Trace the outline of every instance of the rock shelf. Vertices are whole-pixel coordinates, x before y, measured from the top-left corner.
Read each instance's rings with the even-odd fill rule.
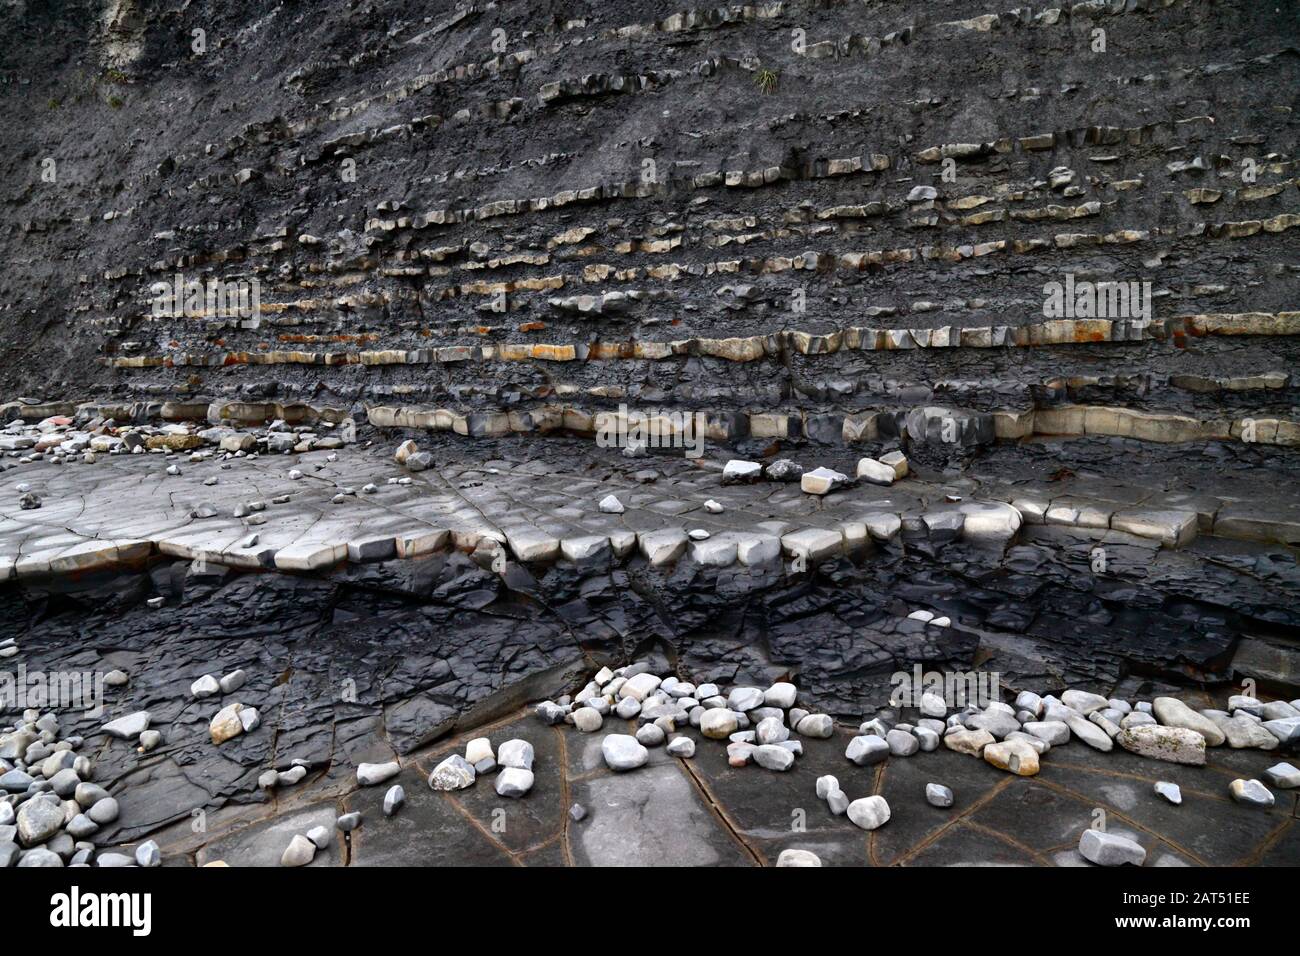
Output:
[[[262,434],[215,428],[205,438],[175,425],[169,432],[139,438],[142,455],[88,452],[93,462],[32,461],[4,471],[11,505],[0,510],[0,579],[83,573],[100,569],[142,565],[157,554],[239,568],[307,572],[455,549],[529,563],[602,557],[621,562],[637,555],[656,567],[685,559],[708,567],[751,566],[801,558],[808,562],[869,553],[918,536],[923,541],[951,523],[951,537],[1007,547],[1030,523],[1094,531],[1100,542],[1138,537],[1170,547],[1186,546],[1202,533],[1236,539],[1300,543],[1300,511],[1270,500],[1110,487],[1100,499],[1088,490],[1026,482],[972,488],[912,474],[883,487],[866,482],[815,496],[789,483],[726,484],[722,460],[657,457],[617,475],[586,477],[529,458],[528,448],[512,450],[513,460],[414,470],[335,439],[338,450],[292,451],[310,446],[315,436],[287,431]],[[599,503],[613,493],[625,510],[606,514]],[[282,437],[287,454],[270,453],[266,444]],[[18,507],[22,494],[36,495],[39,508]],[[699,527],[710,534],[693,542],[687,532]],[[723,505],[717,514],[704,508],[707,500]]]

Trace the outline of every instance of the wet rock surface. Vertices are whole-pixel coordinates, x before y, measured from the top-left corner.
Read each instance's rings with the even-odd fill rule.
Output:
[[[1289,548],[1210,533],[1223,509],[1242,507],[1253,480],[1232,478],[1236,499],[1177,456],[1159,490],[1105,476],[1086,442],[1057,448],[1053,458],[1078,470],[1046,482],[1034,472],[1034,446],[984,449],[953,477],[923,448],[912,448],[909,473],[888,487],[861,485],[812,496],[782,477],[728,485],[718,470],[660,455],[631,460],[590,455],[588,445],[552,438],[483,462],[471,446],[432,442],[438,460],[403,486],[390,444],[186,463],[183,475],[164,475],[165,452],[59,466],[38,459],[8,469],[5,478],[42,489],[43,508],[11,511],[0,533],[16,544],[15,564],[50,553],[50,573],[19,575],[0,586],[0,651],[9,667],[131,675],[105,681],[106,712],[92,721],[71,712],[61,718],[97,748],[95,782],[121,798],[115,818],[94,822],[101,844],[164,837],[199,812],[214,822],[276,818],[308,797],[371,807],[370,820],[402,827],[429,811],[430,748],[534,701],[574,689],[597,667],[654,652],[684,681],[743,707],[791,706],[790,675],[807,710],[746,730],[730,711],[714,711],[684,736],[635,725],[648,696],[679,691],[649,673],[631,676],[619,696],[580,708],[568,746],[586,755],[570,786],[593,817],[600,814],[594,774],[617,766],[623,780],[650,771],[690,800],[648,803],[643,784],[602,784],[627,814],[595,825],[590,843],[569,846],[568,861],[613,861],[629,821],[663,816],[700,837],[691,853],[716,862],[766,860],[767,845],[718,831],[711,799],[695,804],[696,783],[660,762],[670,751],[703,768],[715,759],[795,779],[840,719],[886,711],[899,674],[997,672],[1005,685],[1033,690],[1012,708],[969,715],[955,735],[926,711],[936,727],[864,727],[858,739],[880,742],[860,770],[976,755],[1023,723],[976,764],[993,779],[1023,773],[1047,780],[1055,757],[1037,749],[1082,734],[1071,758],[1090,772],[1133,751],[1214,766],[1225,747],[1166,746],[1113,696],[1157,697],[1156,716],[1179,709],[1162,701],[1192,681],[1223,688],[1247,678],[1282,696],[1292,685],[1299,574]],[[193,495],[265,502],[216,537],[260,534],[277,555],[322,532],[348,540],[376,527],[358,502],[377,502],[396,540],[412,540],[412,520],[440,534],[433,549],[398,558],[395,546],[297,573],[211,561],[209,518],[191,516]],[[444,791],[450,800],[479,789],[529,808],[556,784],[544,759],[529,767],[498,739]],[[1290,705],[1237,696],[1228,710],[1180,720],[1248,747],[1292,737]],[[114,526],[128,533],[150,508],[181,519],[138,557],[64,568],[58,556]],[[720,566],[693,549],[770,520],[799,528],[800,546]],[[1176,503],[1209,529],[1185,544],[1119,531],[1093,519]],[[546,560],[531,559],[511,520],[566,521],[579,542]],[[952,533],[941,519],[955,514],[959,533],[979,499],[1026,519],[1006,535]],[[675,528],[713,530],[666,561],[653,549],[614,550],[621,533],[663,535]],[[277,863],[299,835],[290,863],[346,862],[305,835],[332,820],[296,827],[264,862]],[[893,816],[864,805],[858,815],[874,834],[907,828],[898,801],[883,791]],[[540,845],[464,848],[488,862],[539,849]],[[359,764],[401,764],[397,779],[384,772],[356,793]],[[490,774],[508,758],[523,772],[474,786],[474,770]],[[790,445],[806,466],[818,461],[852,470],[852,463]],[[648,834],[635,859],[680,852]],[[918,782],[917,804],[936,777],[961,796],[947,767]],[[866,795],[857,788],[832,797],[833,818]],[[340,487],[368,482],[378,490],[334,503]],[[445,501],[461,509],[440,529],[429,517]],[[398,780],[406,798],[384,815],[385,792]],[[626,511],[612,516],[599,505],[616,488]],[[193,560],[168,554],[170,540],[190,541]],[[564,857],[553,831],[541,860]],[[410,848],[392,838],[394,859],[414,859]],[[144,475],[158,490],[129,497]],[[1062,706],[1038,696],[1069,689]],[[652,465],[654,482],[627,480]],[[681,720],[674,704],[662,703],[663,718]],[[982,846],[975,831],[949,839]],[[828,771],[843,768],[846,740]]]
[[[103,638],[85,607],[69,612],[82,621],[80,667],[98,653],[132,673],[85,729],[97,784],[82,786],[93,812],[112,802],[90,839],[97,848],[155,840],[164,862],[241,865],[481,865],[774,864],[784,849],[814,851],[825,864],[942,864],[996,861],[1041,864],[1136,862],[1139,855],[1086,835],[1096,807],[1106,808],[1118,841],[1136,836],[1158,865],[1209,863],[1295,864],[1300,810],[1291,775],[1269,750],[1203,746],[1201,766],[1170,764],[1160,754],[1101,752],[1081,742],[1030,747],[1016,726],[1033,724],[1033,709],[1004,724],[991,720],[1013,709],[1001,702],[955,710],[931,693],[927,712],[954,712],[944,736],[981,738],[924,752],[896,745],[928,729],[910,706],[884,708],[857,730],[885,731],[888,740],[857,736],[843,723],[827,737],[790,734],[817,701],[787,680],[733,686],[718,670],[685,670],[663,683],[665,655],[590,679],[594,648],[556,643],[547,670],[468,678],[470,647],[488,669],[494,607],[487,604],[465,619],[452,645],[407,624],[426,646],[421,658],[407,645],[402,665],[380,655],[383,642],[361,630],[342,643],[328,623],[296,621],[300,635],[196,642],[189,627],[134,650],[121,634]],[[235,655],[248,680],[234,692],[257,703],[268,723],[217,745],[208,740],[206,712],[216,704],[190,694],[192,668],[178,660],[187,648],[207,651],[202,667],[221,671]],[[152,751],[95,730],[107,715],[145,703],[165,742]],[[1073,688],[1059,698],[1020,695],[1019,702],[1050,715],[1090,708],[1093,698],[1123,709],[1137,686],[1130,678],[1091,696]],[[724,712],[780,742],[757,747],[708,739],[704,714]],[[640,712],[625,720],[611,713],[595,733],[566,726],[563,715],[644,697]],[[27,851],[51,837],[63,818],[41,821],[42,797],[31,797],[18,817]],[[30,639],[23,650],[35,667],[69,667],[75,659]],[[288,765],[308,772],[275,789],[256,788],[260,769]],[[357,602],[314,589],[308,595],[357,623]],[[1156,786],[1180,786],[1184,816],[1168,816]],[[357,688],[348,683],[363,659],[385,668]],[[856,741],[880,740],[879,760],[854,760]],[[515,708],[565,687],[584,689],[553,704]],[[244,604],[285,600],[287,592],[239,591]],[[1186,714],[1210,711],[1212,700],[1184,694]],[[1242,719],[1262,705],[1239,695],[1232,712]],[[434,648],[456,659],[455,679],[435,662]],[[411,698],[438,701],[446,711],[410,711]],[[766,748],[787,754],[780,764],[756,758]],[[665,728],[646,749],[641,731]],[[264,574],[250,579],[263,583],[293,580]],[[334,700],[325,675],[342,684]],[[994,730],[963,730],[961,719]],[[516,633],[511,654],[526,652]],[[695,703],[697,692],[723,691]],[[394,761],[379,773],[373,760]]]
[[[88,837],[110,862],[286,865],[740,863],[1293,863],[1297,855],[1293,753],[1299,741],[1300,527],[1300,331],[1294,118],[1273,101],[1298,78],[1291,24],[1268,4],[1142,0],[996,12],[963,0],[945,13],[899,3],[676,8],[605,0],[427,10],[406,0],[380,0],[315,17],[291,4],[260,12],[235,45],[220,34],[245,5],[122,0],[112,17],[84,1],[0,10],[16,106],[0,120],[15,155],[42,159],[10,199],[0,368],[0,671],[104,674],[104,714],[60,713],[58,728],[94,766],[62,766],[38,708],[6,709],[1,747],[0,864],[58,865]],[[970,711],[892,705],[898,675],[993,673],[1016,695]],[[262,299],[244,315],[158,305],[154,283],[257,280]],[[1150,284],[1145,303],[1109,316],[1050,314],[1044,295],[1075,278],[1095,288]],[[650,419],[703,422],[691,455],[606,434]],[[195,25],[210,31],[221,57],[177,47]],[[1098,28],[1123,40],[1105,57],[1079,41]],[[645,662],[616,692],[593,674]],[[1115,822],[1109,838],[1082,831],[1099,805]],[[54,819],[69,791],[86,812]]]

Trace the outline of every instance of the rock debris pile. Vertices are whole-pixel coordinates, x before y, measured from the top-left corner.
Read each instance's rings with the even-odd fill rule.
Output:
[[[146,840],[127,852],[101,849],[93,839],[100,828],[114,822],[121,812],[118,802],[102,785],[94,782],[94,765],[90,757],[78,752],[87,746],[82,736],[61,736],[57,714],[27,708],[18,723],[0,730],[0,839],[0,866],[37,867],[88,866],[111,867],[133,866],[152,867],[162,863],[158,843]],[[147,713],[123,718],[105,727],[110,734],[137,738],[147,732]]]
[[[1023,777],[1038,775],[1045,753],[1074,741],[1104,753],[1118,747],[1149,759],[1195,766],[1204,766],[1207,747],[1300,751],[1300,700],[1264,702],[1245,695],[1231,696],[1227,710],[1196,710],[1172,696],[1133,702],[1070,688],[1059,696],[1020,692],[1011,705],[998,700],[952,708],[941,693],[925,692],[903,709],[918,716],[911,720],[897,720],[900,710],[893,707],[862,723],[844,751],[845,760],[858,767],[870,767],[893,758],[907,758],[943,747],[978,758],[997,769]],[[646,661],[615,669],[603,668],[576,694],[538,703],[533,712],[545,725],[567,725],[583,735],[601,732],[611,720],[636,723],[635,734],[610,733],[602,739],[601,753],[609,770],[631,771],[648,764],[649,748],[666,745],[668,753],[685,759],[695,755],[695,740],[678,732],[690,726],[706,739],[725,743],[729,765],[739,768],[752,764],[773,772],[790,772],[804,749],[801,738],[828,739],[836,732],[833,718],[798,707],[796,685],[782,681],[766,687],[694,684],[670,675],[658,676]],[[868,832],[889,823],[893,811],[883,795],[849,796],[835,775],[824,775],[816,779],[814,792],[832,814],[844,816]],[[1086,860],[1103,865],[1142,864],[1147,852],[1127,837],[1087,830],[1078,847]],[[1274,796],[1260,779],[1236,779],[1226,788],[1233,800],[1255,806],[1272,806]],[[1285,761],[1265,770],[1264,777],[1279,790],[1300,787],[1300,770]],[[923,799],[933,807],[952,808],[959,797],[947,785],[933,781],[925,786]],[[1157,782],[1153,794],[1176,805],[1183,801],[1177,784]],[[455,755],[443,762],[469,768],[466,786],[473,782],[473,767]],[[820,865],[792,855],[777,865]]]

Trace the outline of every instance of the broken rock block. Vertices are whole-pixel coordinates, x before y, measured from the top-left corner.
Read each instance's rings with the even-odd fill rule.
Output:
[[[1190,729],[1149,724],[1122,729],[1115,739],[1123,749],[1145,757],[1176,763],[1203,767],[1206,761],[1206,739],[1200,734]]]
[[[848,476],[828,468],[820,467],[802,474],[801,479],[801,489],[804,493],[822,496],[851,484]]]
[[[243,733],[245,728],[239,713],[244,709],[243,704],[235,702],[224,707],[212,718],[209,728],[210,736],[213,743],[218,745]]]
[[[1033,776],[1039,772],[1038,750],[1024,740],[1007,740],[1000,743],[990,744],[984,748],[983,754],[984,760],[993,766],[1021,776]]]
[[[1195,539],[1198,527],[1198,517],[1195,511],[1163,510],[1118,512],[1113,515],[1110,524],[1113,529],[1142,537],[1158,539],[1164,546],[1172,548],[1185,546]]]
[[[944,743],[947,748],[955,751],[977,757],[981,756],[986,747],[995,743],[995,738],[987,730],[979,729],[977,730],[959,730],[948,733],[944,738]]]
[[[1197,712],[1178,699],[1170,697],[1156,697],[1152,703],[1153,712],[1160,723],[1167,727],[1191,729],[1202,736],[1207,746],[1221,746],[1227,738],[1213,721]]]
[[[418,451],[418,447],[415,441],[408,439],[400,444],[396,450],[394,457],[395,462],[400,465],[406,464],[409,457]]]
[[[900,451],[892,451],[880,456],[878,460],[882,463],[892,468],[895,473],[895,479],[898,480],[906,477],[909,472],[909,464],[905,455]]]
[[[762,466],[756,462],[734,459],[727,462],[723,469],[722,484],[746,483],[759,480],[762,474]]]
[[[891,466],[879,460],[864,457],[857,463],[857,477],[872,484],[887,486],[892,484],[897,476],[895,469]]]
[[[970,502],[961,505],[959,510],[965,517],[962,527],[963,538],[972,540],[1005,541],[1015,537],[1023,522],[1020,512],[1010,505],[997,502]]]
[[[1146,850],[1135,842],[1125,837],[1090,828],[1084,831],[1080,838],[1079,849],[1082,856],[1088,861],[1101,866],[1119,866],[1125,864],[1140,866],[1145,862]]]

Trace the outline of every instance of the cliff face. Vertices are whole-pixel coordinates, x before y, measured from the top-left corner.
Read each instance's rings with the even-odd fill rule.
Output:
[[[1287,4],[1137,0],[1001,9],[986,2],[797,2],[691,9],[670,2],[255,3],[105,1],[7,4],[1,15],[7,201],[0,366],[6,398],[151,400],[264,398],[525,410],[563,393],[597,407],[615,400],[709,409],[798,407],[804,416],[946,398],[971,407],[1025,409],[1070,399],[1222,417],[1289,415],[1298,240],[1293,91],[1297,88],[1296,9]],[[1150,299],[1104,321],[1044,325],[1045,283],[1150,281]],[[258,283],[260,315],[157,316],[152,283],[186,280]]]

